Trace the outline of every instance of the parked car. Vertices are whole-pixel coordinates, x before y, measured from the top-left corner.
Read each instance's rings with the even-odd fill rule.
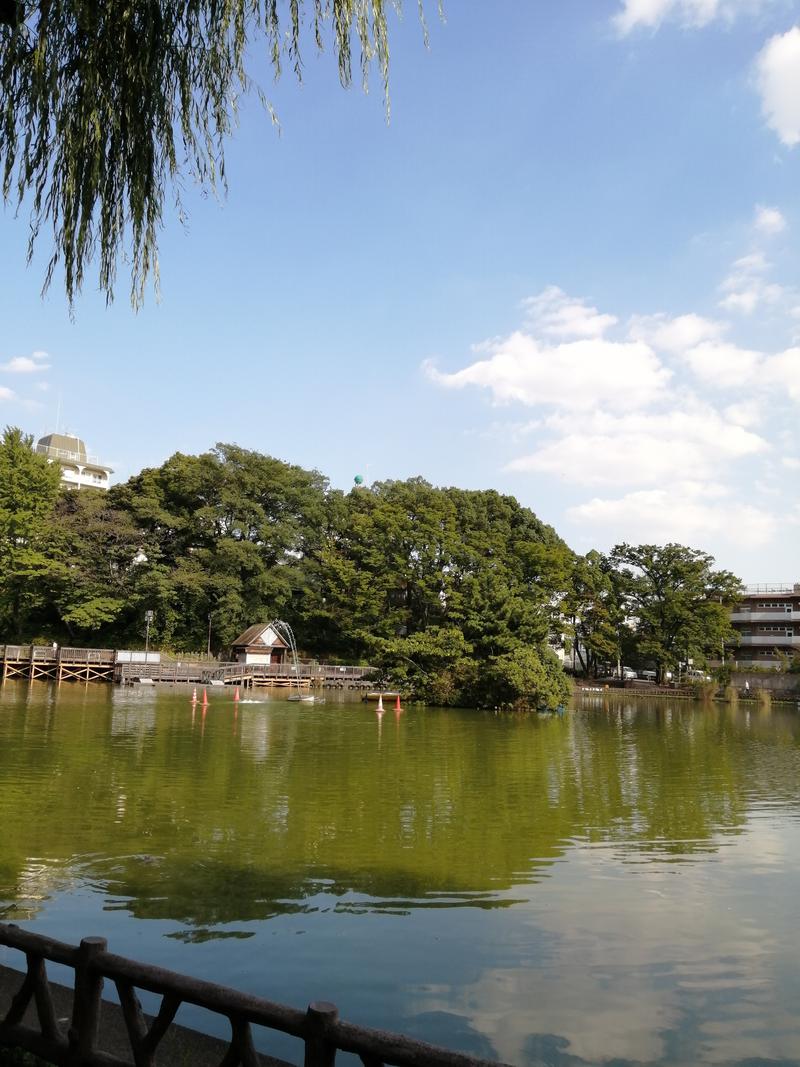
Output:
[[[622,666],[621,671],[623,680],[635,679],[637,676],[637,672],[631,668],[626,666]]]
[[[657,678],[657,670],[643,670],[639,672],[639,677],[644,680],[651,681],[655,682]]]
[[[688,679],[700,681],[711,681],[711,675],[704,671],[694,668],[688,668],[685,672],[684,676]]]

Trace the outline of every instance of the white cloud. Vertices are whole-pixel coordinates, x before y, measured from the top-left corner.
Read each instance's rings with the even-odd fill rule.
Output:
[[[707,319],[693,313],[672,318],[663,314],[644,316],[633,316],[629,323],[629,336],[633,339],[645,341],[656,349],[674,354],[681,354],[687,350],[703,342],[717,340],[728,329],[727,324],[714,320]]]
[[[773,36],[764,46],[755,61],[755,74],[756,86],[760,95],[762,111],[768,126],[776,133],[783,144],[792,147],[800,143],[800,27],[794,26],[785,33]]]
[[[796,402],[800,402],[800,347],[793,347],[771,357],[766,361],[764,373],[764,381],[775,388],[786,391],[787,395]]]
[[[720,499],[714,487],[692,482],[677,486],[636,491],[615,499],[596,498],[568,510],[568,517],[575,523],[605,529],[610,541],[619,540],[661,543],[672,541],[687,544],[708,544],[720,539],[747,550],[762,547],[771,542],[779,525],[775,516],[746,502]]]
[[[591,410],[598,407],[616,411],[633,410],[650,405],[669,382],[672,373],[660,361],[650,346],[640,340],[614,341],[602,337],[603,332],[618,321],[616,317],[587,306],[583,300],[569,297],[558,287],[552,286],[523,302],[529,318],[529,328],[516,331],[507,337],[488,341],[473,347],[475,354],[484,357],[453,373],[440,372],[430,361],[424,365],[427,375],[440,386],[453,389],[474,385],[488,389],[495,403],[521,403],[528,406],[541,405],[567,410]]]
[[[597,339],[550,345],[518,330],[507,338],[487,343],[476,350],[487,352],[487,357],[451,374],[438,372],[430,363],[426,365],[427,374],[438,384],[448,388],[462,388],[472,384],[489,389],[496,403],[517,402],[528,405],[545,405],[570,410],[589,410],[599,406],[614,410],[632,410],[651,404],[668,382],[670,374],[647,345],[640,342],[615,342]]]
[[[26,374],[40,372],[49,369],[50,364],[43,361],[49,357],[46,352],[38,351],[34,351],[30,357],[24,356],[20,356],[14,357],[7,362],[0,365],[0,370],[10,373]]]
[[[763,252],[757,251],[735,260],[730,273],[719,288],[728,295],[720,301],[719,306],[729,311],[734,311],[749,315],[761,304],[775,304],[785,293],[784,288],[776,284],[767,282],[763,276],[771,269],[771,265],[766,259]]]
[[[725,388],[735,388],[745,386],[754,380],[763,361],[763,355],[759,352],[740,348],[736,345],[723,342],[706,342],[684,352],[684,358],[697,378],[709,385]]]
[[[601,314],[595,307],[587,307],[584,300],[571,298],[556,286],[549,286],[540,293],[523,301],[522,305],[526,312],[526,316],[531,325],[536,331],[552,337],[575,339],[600,337],[619,320],[611,314]]]
[[[15,393],[10,389],[6,387],[0,386],[0,401],[5,400],[11,400],[15,399]]]
[[[727,421],[711,408],[696,403],[661,415],[633,414],[616,417],[599,413],[581,418],[556,416],[547,421],[558,436],[533,453],[510,462],[510,470],[550,474],[577,485],[637,486],[713,479],[722,465],[767,451],[768,445],[763,438],[739,425]]]
[[[778,209],[757,204],[755,213],[754,226],[759,233],[766,236],[771,236],[776,235],[784,231],[786,227],[786,219]]]
[[[717,295],[736,308],[763,313],[744,324],[726,316],[710,317],[699,313],[631,315],[624,323],[553,286],[525,302],[529,318],[522,330],[475,347],[472,362],[449,374],[427,366],[428,375],[444,388],[482,387],[495,404],[520,403],[528,409],[532,418],[521,426],[511,419],[499,436],[507,472],[554,485],[579,543],[600,544],[617,540],[661,542],[671,540],[703,546],[713,553],[752,554],[753,579],[757,578],[761,549],[770,542],[777,553],[789,551],[780,539],[785,511],[778,501],[796,498],[789,484],[797,477],[798,440],[784,441],[781,436],[797,423],[793,401],[800,403],[800,341],[788,341],[800,320],[798,292],[772,283],[770,260],[757,245],[734,261]],[[784,219],[776,207],[757,207],[751,237],[778,233]],[[785,329],[784,351],[759,346],[760,326],[765,346],[779,328]],[[725,406],[708,401],[724,392]],[[760,493],[761,484],[781,495]]]
[[[753,14],[774,0],[622,0],[622,8],[613,18],[614,25],[621,34],[626,34],[637,28],[657,29],[664,21],[671,20],[678,21],[684,28],[700,28],[718,19],[730,22],[738,16],[744,14]]]
[[[728,421],[741,426],[750,427],[757,425],[763,420],[763,410],[761,404],[755,400],[744,400],[730,405],[724,409],[723,415]]]

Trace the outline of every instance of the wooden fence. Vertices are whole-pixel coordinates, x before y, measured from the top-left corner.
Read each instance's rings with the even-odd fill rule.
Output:
[[[51,645],[18,645],[0,644],[0,682],[12,679],[64,681],[115,681],[124,684],[146,679],[158,682],[210,685],[216,683],[245,686],[287,686],[299,682],[304,689],[311,685],[347,689],[357,689],[367,685],[374,672],[373,667],[300,661],[296,671],[292,663],[270,664],[246,664],[204,659],[192,660],[160,657],[159,662],[131,660],[111,649],[76,648]]]
[[[55,680],[112,681],[116,654],[114,650],[81,648],[50,645],[6,645],[0,645],[0,679]]]
[[[199,1006],[228,1019],[232,1036],[219,1067],[260,1067],[263,1062],[253,1043],[253,1026],[289,1034],[305,1042],[304,1067],[334,1067],[337,1050],[357,1055],[365,1067],[494,1067],[498,1065],[396,1034],[339,1021],[337,1007],[326,1002],[312,1003],[305,1012],[209,982],[185,976],[109,953],[105,938],[86,938],[76,947],[6,924],[0,924],[0,944],[24,952],[28,968],[4,1018],[0,1022],[0,1046],[24,1049],[52,1063],[69,1067],[157,1067],[158,1048],[182,1003]],[[129,1060],[101,1050],[101,999],[105,979],[115,983],[130,1046]],[[75,969],[72,1018],[66,1033],[59,1027],[46,969],[47,960]],[[154,1019],[145,1018],[135,990],[140,989],[162,996],[160,1007]],[[23,1024],[30,1006],[35,1006],[38,1028]],[[285,1062],[270,1058],[272,1065],[288,1067]]]
[[[299,683],[301,687],[316,685],[337,688],[359,688],[371,684],[370,679],[374,677],[375,669],[371,667],[307,662],[300,662],[296,669],[290,663],[268,664],[218,663],[214,664],[180,663],[163,660],[159,664],[117,663],[115,677],[118,682],[125,684],[147,679],[157,682],[236,685],[243,686],[289,686]]]

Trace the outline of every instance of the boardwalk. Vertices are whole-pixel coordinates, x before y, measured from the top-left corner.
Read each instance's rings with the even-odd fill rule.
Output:
[[[44,645],[7,645],[0,645],[1,676],[3,683],[8,679],[71,681],[95,682],[99,681],[110,682],[114,680],[116,654],[114,650],[100,649],[85,649]]]
[[[296,670],[292,664],[243,664],[234,662],[163,660],[159,662],[130,662],[130,654],[106,649],[85,649],[40,645],[0,645],[0,681],[13,679],[63,681],[138,683],[144,680],[156,683],[211,685],[230,685],[242,687],[278,687],[360,689],[372,686],[375,672],[372,667],[321,663],[315,661],[300,662]]]

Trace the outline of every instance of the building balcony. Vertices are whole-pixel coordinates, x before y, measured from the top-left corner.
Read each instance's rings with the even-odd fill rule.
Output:
[[[85,452],[68,450],[52,446],[37,445],[36,451],[52,459],[61,460],[69,462],[84,464],[89,464],[101,466],[99,457],[90,455]]]
[[[774,608],[770,609],[737,611],[731,613],[731,623],[737,623],[772,622],[779,623],[784,621],[789,622],[795,622],[800,621],[800,610],[787,610],[783,608]]]
[[[795,634],[790,636],[778,634],[769,635],[767,634],[760,635],[740,635],[740,647],[760,646],[765,647],[788,648],[796,648],[800,649],[800,634]]]

